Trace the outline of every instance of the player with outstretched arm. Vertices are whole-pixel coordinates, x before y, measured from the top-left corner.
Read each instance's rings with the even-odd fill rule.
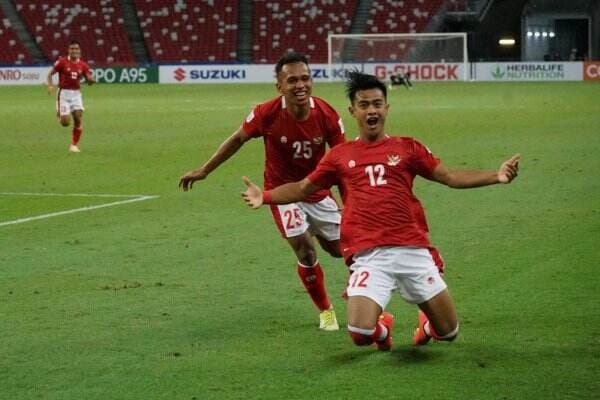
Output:
[[[244,176],[247,190],[241,195],[249,206],[257,208],[264,204],[283,204],[299,201],[335,184],[342,183],[344,198],[341,232],[341,243],[343,255],[352,272],[348,285],[348,330],[356,346],[376,343],[378,350],[390,350],[392,343],[393,316],[385,310],[393,292],[397,290],[407,303],[417,304],[420,309],[418,325],[413,337],[413,345],[424,345],[432,338],[436,340],[451,341],[459,334],[459,324],[453,301],[432,255],[423,209],[412,191],[413,181],[417,175],[453,188],[470,188],[510,182],[517,176],[519,156],[515,155],[503,163],[497,171],[473,171],[449,169],[423,145],[413,138],[388,136],[384,129],[388,109],[386,85],[371,75],[353,72],[347,82],[347,93],[351,104],[348,110],[358,123],[359,138],[335,147],[322,159],[314,172],[304,179],[263,192]]]
[[[199,169],[188,172],[180,178],[179,186],[185,191],[191,189],[194,182],[205,179],[215,169],[232,156],[250,139],[262,137],[265,147],[265,160],[264,183],[267,190],[288,182],[294,182],[307,176],[325,154],[326,146],[333,147],[345,141],[343,125],[337,112],[325,101],[311,95],[313,82],[306,55],[296,53],[288,53],[281,58],[275,68],[279,96],[255,107],[242,124]],[[324,276],[316,251],[313,236],[317,238],[322,248],[335,257],[341,257],[339,246],[339,226],[341,218],[338,205],[327,188],[315,192],[298,202],[284,205],[273,205],[270,210],[282,236],[292,248],[297,259],[296,271],[319,312],[320,329],[330,331],[340,329],[325,287]]]

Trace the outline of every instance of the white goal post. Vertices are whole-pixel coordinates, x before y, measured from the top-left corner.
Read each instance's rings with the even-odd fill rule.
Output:
[[[330,81],[344,79],[348,71],[356,69],[376,76],[381,80],[387,80],[390,74],[405,73],[410,73],[412,80],[437,81],[460,80],[468,81],[469,77],[469,68],[467,48],[467,33],[398,33],[376,34],[329,34],[328,39],[328,76]]]

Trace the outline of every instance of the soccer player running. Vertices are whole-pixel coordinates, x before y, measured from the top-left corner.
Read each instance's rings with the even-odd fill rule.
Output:
[[[96,82],[90,68],[81,58],[81,48],[79,42],[75,41],[70,41],[68,48],[68,56],[59,58],[47,74],[47,88],[48,94],[51,94],[54,88],[52,78],[54,74],[59,73],[59,80],[57,98],[56,103],[57,115],[62,126],[68,127],[72,116],[74,122],[72,132],[72,138],[69,150],[70,152],[79,153],[80,151],[78,144],[83,132],[83,127],[82,122],[84,109],[80,87],[80,80],[82,76],[89,86]]]
[[[352,271],[348,284],[348,330],[356,346],[376,343],[378,350],[390,350],[392,343],[393,316],[385,311],[393,291],[397,291],[408,303],[417,304],[420,309],[418,325],[413,338],[413,345],[424,345],[432,338],[451,342],[458,335],[459,325],[453,301],[432,255],[423,208],[412,191],[413,181],[417,175],[453,188],[469,188],[510,182],[517,176],[519,156],[515,155],[503,163],[497,171],[450,170],[422,144],[410,137],[387,136],[384,127],[389,108],[385,84],[370,75],[355,72],[351,74],[347,83],[347,93],[351,104],[349,108],[359,127],[359,138],[333,148],[320,162],[314,172],[304,179],[263,192],[245,177],[247,189],[242,195],[248,205],[256,209],[263,204],[283,204],[299,201],[337,183],[342,183],[344,198],[341,231],[341,244],[344,258]]]
[[[313,83],[306,55],[295,53],[288,53],[279,60],[275,68],[277,89],[280,95],[255,107],[242,124],[199,169],[187,173],[180,178],[179,186],[185,191],[191,189],[194,182],[205,179],[215,169],[232,156],[250,139],[262,137],[265,147],[264,185],[267,190],[283,184],[299,180],[311,173],[326,151],[326,144],[333,147],[345,141],[343,125],[337,112],[322,99],[311,96]],[[297,258],[297,272],[303,284],[320,313],[320,329],[330,331],[339,329],[335,313],[325,288],[323,271],[317,257],[313,236],[317,238],[322,248],[334,257],[341,257],[339,246],[339,226],[341,218],[338,205],[327,188],[315,191],[298,202],[272,206],[271,211],[276,224],[283,238],[287,240]]]

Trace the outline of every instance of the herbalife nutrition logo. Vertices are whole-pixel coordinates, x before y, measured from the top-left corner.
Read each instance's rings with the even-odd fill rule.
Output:
[[[495,69],[491,72],[494,79],[503,79],[506,73],[504,71],[500,65],[497,65]]]
[[[511,64],[496,65],[496,67],[490,71],[492,76],[496,80],[560,80],[565,79],[565,73],[563,65],[559,63],[517,63]]]

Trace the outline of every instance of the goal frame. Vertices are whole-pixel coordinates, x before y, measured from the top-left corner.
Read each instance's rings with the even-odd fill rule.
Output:
[[[333,79],[332,73],[333,59],[332,42],[334,38],[361,38],[365,39],[374,38],[391,38],[395,37],[400,38],[428,37],[429,38],[438,36],[446,38],[451,37],[463,38],[463,62],[463,80],[468,82],[469,76],[469,65],[467,43],[467,32],[449,32],[447,33],[405,33],[357,34],[329,34],[327,39],[328,51],[328,56],[327,71],[330,83]],[[355,62],[352,64],[366,64],[370,62]],[[397,61],[390,60],[390,64]]]

